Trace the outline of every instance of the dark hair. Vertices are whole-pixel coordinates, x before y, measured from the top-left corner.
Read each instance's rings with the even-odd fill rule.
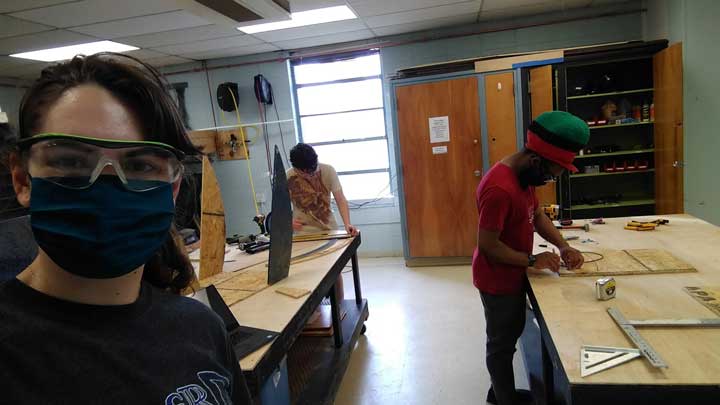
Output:
[[[318,157],[316,152],[310,145],[303,143],[299,143],[290,150],[290,160],[293,167],[300,170],[307,171],[315,171],[318,165]]]
[[[20,105],[19,118],[19,139],[33,136],[43,124],[43,119],[49,108],[67,91],[83,84],[95,84],[110,92],[135,114],[141,126],[146,140],[166,143],[188,154],[197,154],[198,152],[188,138],[182,119],[174,100],[167,90],[168,86],[160,73],[152,67],[130,56],[112,53],[101,53],[89,56],[76,56],[72,60],[48,67],[42,71],[40,78],[36,80],[25,94]],[[177,293],[188,287],[194,279],[195,275],[181,239],[173,226],[165,244],[146,264],[143,278],[158,288]]]

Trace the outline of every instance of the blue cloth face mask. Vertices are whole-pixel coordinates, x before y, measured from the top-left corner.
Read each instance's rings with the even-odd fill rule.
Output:
[[[38,244],[49,257],[63,269],[78,276],[96,279],[114,278],[127,274],[144,264],[159,250],[168,237],[174,214],[174,205],[171,182],[156,182],[151,189],[141,192],[129,191],[117,176],[101,175],[90,187],[83,189],[71,189],[44,178],[32,177],[30,208],[32,230]]]

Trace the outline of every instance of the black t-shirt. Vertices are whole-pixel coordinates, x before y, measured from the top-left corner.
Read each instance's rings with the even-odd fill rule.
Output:
[[[250,403],[250,396],[221,319],[204,305],[194,300],[164,293],[144,283],[138,300],[132,304],[116,306],[102,306],[73,303],[48,296],[33,289],[15,278],[0,285],[0,402],[16,404],[118,404],[217,405]]]

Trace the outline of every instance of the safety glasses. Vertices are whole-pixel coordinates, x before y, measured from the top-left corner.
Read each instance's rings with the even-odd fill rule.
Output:
[[[93,138],[74,135],[51,133],[44,133],[19,141],[18,145],[27,157],[28,170],[31,177],[43,178],[61,186],[72,189],[85,189],[91,187],[101,174],[108,174],[106,169],[109,165],[127,190],[138,192],[148,191],[178,180],[182,174],[183,168],[181,161],[184,156],[182,152],[164,143],[145,141],[124,141]]]

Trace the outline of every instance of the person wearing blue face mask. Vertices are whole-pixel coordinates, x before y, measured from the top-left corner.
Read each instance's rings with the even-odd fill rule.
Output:
[[[47,67],[25,95],[20,108],[19,139],[10,160],[13,185],[19,204],[29,208],[31,228],[39,249],[36,259],[15,278],[0,285],[0,378],[4,400],[10,403],[205,404],[221,405],[251,403],[250,396],[221,319],[201,303],[179,295],[195,280],[194,272],[173,229],[174,206],[183,172],[182,159],[186,153],[197,153],[186,135],[182,121],[163,79],[152,67],[120,54],[98,54]]]

